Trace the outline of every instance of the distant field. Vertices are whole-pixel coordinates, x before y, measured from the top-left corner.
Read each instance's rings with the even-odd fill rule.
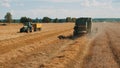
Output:
[[[73,34],[74,23],[42,23],[42,30],[37,32],[27,33],[19,33],[19,29],[24,25],[20,24],[14,24],[0,25],[0,68],[119,68],[120,66],[120,46],[119,48],[120,42],[120,23],[109,23],[103,22],[105,23],[93,23],[92,28],[92,33],[88,35],[85,35],[81,37],[74,40],[72,39],[61,39],[63,40],[58,39],[58,36],[62,35],[65,36],[69,36]]]

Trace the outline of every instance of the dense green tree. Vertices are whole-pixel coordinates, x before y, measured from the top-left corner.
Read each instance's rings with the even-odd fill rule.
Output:
[[[35,22],[39,23],[39,19],[37,18],[36,17]]]
[[[66,19],[59,19],[59,23],[67,22],[66,21]]]
[[[76,22],[76,18],[72,18],[72,22]]]
[[[23,23],[28,22],[28,18],[26,17],[21,17],[20,22]]]
[[[7,23],[11,23],[12,21],[12,16],[10,12],[7,12],[6,16],[5,14],[5,20]]]
[[[51,22],[51,19],[48,17],[43,17],[42,21],[43,23],[47,23]]]
[[[55,23],[58,23],[59,22],[58,18],[56,18],[52,21]]]
[[[21,17],[20,22],[24,24],[27,22],[32,22],[32,19],[30,18],[25,17]]]
[[[30,18],[28,18],[28,22],[32,22],[32,19]]]
[[[66,17],[66,22],[71,22],[72,21],[71,17]]]

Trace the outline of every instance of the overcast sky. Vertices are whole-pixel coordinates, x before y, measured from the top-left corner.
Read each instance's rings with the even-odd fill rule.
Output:
[[[5,15],[7,12],[11,12],[11,13],[13,17],[13,18],[18,19],[22,17],[22,16],[26,16],[32,18],[44,18],[42,17],[47,16],[53,18],[57,18],[74,17],[86,17],[99,18],[103,17],[101,18],[120,18],[120,0],[0,0],[0,19],[3,19]]]

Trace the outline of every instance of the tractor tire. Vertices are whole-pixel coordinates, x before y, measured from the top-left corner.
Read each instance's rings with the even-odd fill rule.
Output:
[[[24,32],[24,28],[22,28],[24,27],[20,28],[20,32]]]

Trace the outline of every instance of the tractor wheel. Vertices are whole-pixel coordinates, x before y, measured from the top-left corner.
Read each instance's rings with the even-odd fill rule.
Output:
[[[41,28],[38,28],[39,31],[41,31]]]

